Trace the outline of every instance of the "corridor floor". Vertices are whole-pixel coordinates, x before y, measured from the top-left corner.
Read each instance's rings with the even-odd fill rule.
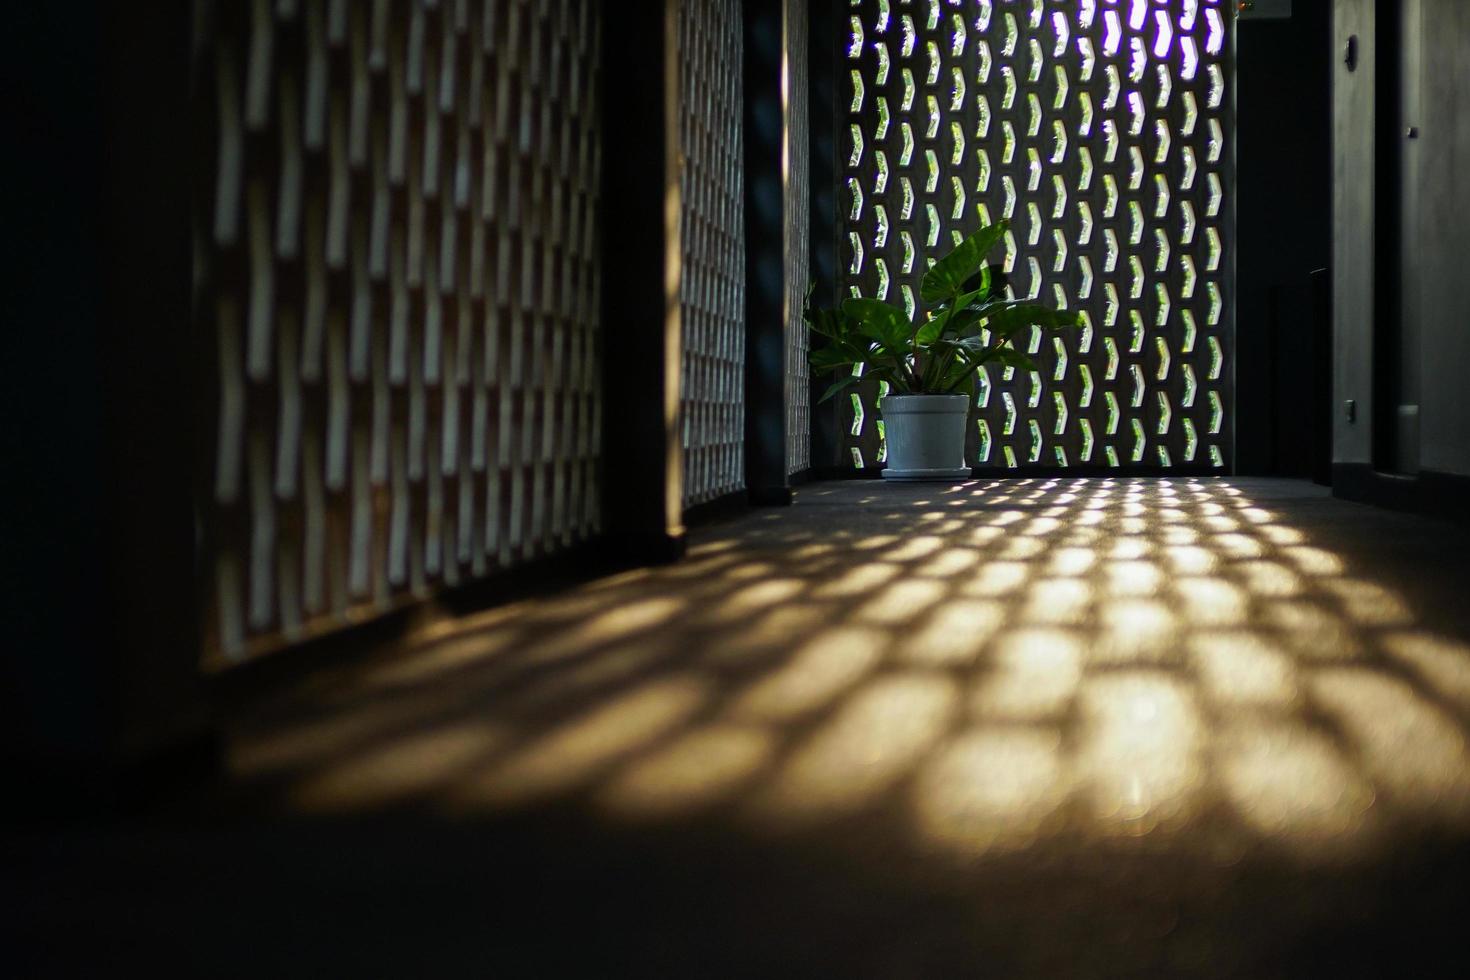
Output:
[[[230,719],[228,780],[204,797],[113,826],[10,836],[3,854],[25,906],[13,928],[37,971],[140,962],[214,975],[589,975],[693,976],[1300,977],[1464,975],[1463,929],[1470,885],[1470,531],[1335,500],[1307,483],[1241,479],[1036,479],[905,486],[860,481],[806,485],[792,509],[760,510],[694,531],[688,559],[461,617],[435,617],[375,656],[319,670],[238,710]]]

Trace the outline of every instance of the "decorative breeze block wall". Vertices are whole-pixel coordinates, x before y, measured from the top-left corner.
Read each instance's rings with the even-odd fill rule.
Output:
[[[839,138],[845,185],[839,198],[845,219],[842,265],[848,292],[914,307],[926,266],[982,224],[1008,217],[1011,230],[993,259],[1004,265],[1012,294],[1083,312],[1087,325],[1075,332],[1023,335],[1020,344],[1038,360],[1038,373],[990,368],[981,375],[966,454],[975,464],[1011,467],[1229,468],[1232,448],[1233,14],[1223,0],[850,0],[840,75]],[[876,384],[861,388],[846,407],[846,449],[854,466],[874,465],[885,458]]]
[[[739,0],[681,0],[678,12],[679,133],[682,151],[681,190],[682,281],[680,290],[683,358],[681,392],[684,463],[684,503],[687,507],[745,489],[745,262],[742,61],[742,15]]]
[[[598,530],[600,446],[598,219],[601,5],[593,0],[257,0],[239,3],[197,4],[194,66],[201,138],[196,227],[195,317],[208,393],[211,469],[201,475],[200,519],[211,664],[225,663],[381,613],[402,602],[570,546]]]

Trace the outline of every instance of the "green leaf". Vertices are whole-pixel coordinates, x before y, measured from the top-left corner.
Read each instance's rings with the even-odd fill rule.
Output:
[[[984,342],[979,336],[970,336],[951,340],[954,347],[964,355],[973,359],[983,354],[992,345]]]
[[[952,334],[959,337],[969,337],[978,334],[985,320],[1009,309],[1029,305],[1024,301],[993,300],[995,301],[972,303],[959,310],[952,316],[950,325]]]
[[[808,308],[804,313],[804,317],[812,331],[820,335],[836,339],[844,339],[857,332],[857,324],[839,309],[814,309]]]
[[[834,345],[828,347],[812,350],[809,355],[809,363],[814,370],[821,371],[836,369],[841,367],[863,362],[867,356],[845,345]]]
[[[1026,327],[1037,325],[1047,329],[1074,326],[1081,322],[1079,314],[1073,311],[1057,311],[1035,304],[1021,303],[1006,307],[986,316],[984,325],[996,339],[1007,339]]]
[[[1008,367],[1017,368],[1028,371],[1035,371],[1039,369],[1030,357],[1021,351],[1007,344],[996,344],[981,360],[995,360]]]
[[[947,374],[943,382],[942,393],[963,393],[973,396],[978,378],[976,366],[966,363],[958,365]]]
[[[907,351],[911,346],[911,324],[904,310],[878,300],[853,298],[845,301],[842,307],[842,313],[856,321],[859,332],[896,352]]]
[[[956,317],[966,314],[986,294],[983,287],[957,297],[952,305],[946,305],[939,310],[934,317],[921,326],[915,337],[915,344],[921,348],[932,344],[942,337],[956,333]]]
[[[943,309],[920,326],[914,337],[915,346],[920,349],[928,347],[936,342],[942,335],[950,315],[950,309]]]
[[[1005,233],[1008,223],[1003,220],[995,224],[981,228],[933,265],[923,277],[920,291],[921,299],[928,304],[952,298],[961,291],[968,280],[983,269],[985,257]],[[988,282],[981,287],[988,289]]]
[[[953,360],[942,374],[936,387],[937,393],[951,393],[962,390],[968,392],[973,392],[974,388],[973,380],[980,362],[981,351],[974,349],[970,340],[942,341],[942,346],[952,354]]]
[[[826,390],[819,400],[819,404],[825,402],[850,386],[860,381],[864,380],[863,376],[848,374],[840,378],[830,386]]]

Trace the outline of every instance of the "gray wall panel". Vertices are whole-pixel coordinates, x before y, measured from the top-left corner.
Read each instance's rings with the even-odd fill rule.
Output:
[[[1470,369],[1470,295],[1464,284],[1470,268],[1470,30],[1470,5],[1458,0],[1420,0],[1422,29],[1410,25],[1404,55],[1406,123],[1417,128],[1418,138],[1406,142],[1403,187],[1379,187],[1375,170],[1376,5],[1370,0],[1334,0],[1334,45],[1337,53],[1333,97],[1334,171],[1334,463],[1367,464],[1374,462],[1373,432],[1374,324],[1375,243],[1375,204],[1380,193],[1403,196],[1403,316],[1409,363],[1402,368],[1407,396],[1419,399],[1418,464],[1425,470],[1470,476],[1470,399],[1465,376]],[[1344,47],[1354,35],[1357,39],[1360,65],[1350,73],[1341,61]],[[1355,400],[1357,421],[1349,422],[1343,404]]]
[[[1421,315],[1420,461],[1423,469],[1470,476],[1470,131],[1470,4],[1462,0],[1423,0],[1425,19],[1419,82],[1425,112],[1414,123],[1421,130],[1418,142],[1417,305]]]
[[[1341,54],[1351,37],[1357,38],[1358,66],[1350,73],[1339,57],[1334,77],[1333,108],[1334,180],[1333,209],[1334,236],[1333,247],[1334,375],[1334,463],[1367,463],[1371,461],[1374,189],[1374,0],[1336,0],[1333,25],[1334,47]],[[1356,421],[1349,420],[1343,404],[1349,399],[1356,403]]]

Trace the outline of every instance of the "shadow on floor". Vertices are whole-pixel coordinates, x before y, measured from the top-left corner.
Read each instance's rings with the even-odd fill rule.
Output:
[[[37,967],[148,959],[211,973],[581,973],[1076,976],[1432,975],[1463,922],[1470,798],[1464,731],[1470,722],[1470,617],[1462,598],[1470,536],[1442,525],[1334,501],[1305,485],[1264,480],[1076,480],[976,481],[954,486],[812,485],[791,510],[759,512],[701,533],[685,563],[621,574],[559,595],[433,623],[367,662],[319,672],[232,718],[230,781],[208,799],[129,827],[12,839],[9,857],[28,907],[14,924]]]

